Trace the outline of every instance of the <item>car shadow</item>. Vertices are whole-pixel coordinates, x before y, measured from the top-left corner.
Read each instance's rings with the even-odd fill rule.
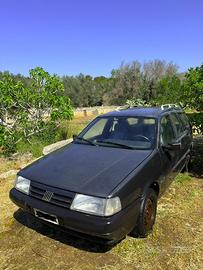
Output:
[[[106,245],[97,243],[94,243],[94,238],[92,238],[92,241],[79,237],[76,235],[71,231],[67,229],[63,229],[63,228],[56,225],[48,224],[42,221],[37,219],[37,218],[26,212],[21,209],[18,209],[14,214],[14,216],[15,220],[28,228],[33,230],[43,235],[60,242],[67,245],[72,246],[76,248],[90,252],[99,253],[103,253],[107,252],[111,250],[113,246]]]
[[[195,177],[198,178],[203,178],[203,135],[199,136],[197,136],[193,138],[193,146],[191,162],[189,170],[190,175]]]

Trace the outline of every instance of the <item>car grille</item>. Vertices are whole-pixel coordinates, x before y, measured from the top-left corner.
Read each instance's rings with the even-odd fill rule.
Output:
[[[54,204],[61,207],[70,208],[70,206],[75,195],[75,193],[73,192],[67,191],[57,188],[50,187],[45,185],[34,182],[31,182],[29,195],[32,197]]]

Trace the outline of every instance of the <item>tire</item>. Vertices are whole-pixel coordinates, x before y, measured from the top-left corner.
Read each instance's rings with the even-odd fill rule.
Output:
[[[148,234],[153,230],[153,226],[155,222],[156,218],[157,204],[158,197],[156,192],[153,189],[149,188],[146,193],[143,199],[142,200],[138,217],[137,222],[137,224],[133,230],[130,235],[134,237],[143,237],[141,238],[147,237]]]

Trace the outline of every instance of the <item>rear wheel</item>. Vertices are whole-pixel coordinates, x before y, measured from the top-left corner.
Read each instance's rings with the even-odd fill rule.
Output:
[[[150,187],[146,193],[141,203],[141,205],[137,223],[136,227],[135,227],[131,233],[132,236],[139,237],[145,237],[152,231],[154,223],[155,223],[157,206],[157,196],[156,192],[152,189]]]

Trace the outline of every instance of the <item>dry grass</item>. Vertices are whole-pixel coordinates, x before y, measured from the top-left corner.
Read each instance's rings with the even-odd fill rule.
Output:
[[[109,251],[105,252],[99,246],[78,238],[73,237],[66,233],[54,229],[40,223],[36,219],[25,214],[16,207],[9,199],[8,193],[13,184],[14,179],[10,178],[0,180],[0,188],[1,192],[0,201],[0,269],[14,270],[37,269],[66,269],[73,270],[80,269],[84,270],[101,269],[105,270],[132,269],[158,269],[162,270],[169,269],[189,269],[203,269],[202,229],[202,199],[203,195],[202,186],[202,181],[196,178],[192,178],[186,174],[180,174],[170,188],[166,195],[160,200],[158,210],[157,221],[153,233],[147,239],[135,239],[128,237]],[[0,159],[0,172],[16,168],[21,165],[17,162]]]
[[[194,178],[190,178],[187,174],[183,175],[180,174],[170,188],[166,195],[159,201],[157,220],[153,233],[146,239],[136,239],[128,238],[115,248],[114,251],[121,256],[123,260],[136,266],[132,269],[203,269],[203,259],[202,234],[203,226],[202,213],[203,215],[202,203],[203,193],[201,181]]]
[[[31,161],[32,157],[33,156],[29,155],[23,154],[25,155],[20,155],[15,158],[11,159],[7,159],[3,157],[0,157],[0,175],[5,172],[9,171],[10,170],[19,170],[29,162]],[[0,180],[1,182],[1,178]]]

